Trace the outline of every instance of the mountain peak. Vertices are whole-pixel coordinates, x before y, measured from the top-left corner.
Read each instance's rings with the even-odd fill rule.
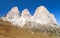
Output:
[[[23,27],[26,22],[28,22],[28,21],[31,17],[30,13],[28,9],[24,9],[22,12],[21,16],[18,20],[17,22],[16,20],[16,24],[20,25],[20,27]]]
[[[56,20],[53,14],[52,14],[43,6],[41,6],[37,8],[34,15],[33,16],[35,20],[36,21],[40,23],[43,24],[48,24],[46,23],[51,24],[56,24]],[[38,21],[38,20],[39,20],[40,21]]]
[[[31,16],[31,15],[28,9],[24,9],[22,12],[21,16]]]
[[[39,8],[47,9],[46,8],[45,6],[39,6]]]
[[[15,13],[19,13],[18,7],[16,6],[14,7],[10,10],[10,14],[11,12]]]
[[[17,6],[13,7],[7,14],[7,16],[11,16],[9,17],[13,16],[16,17],[14,16],[19,17],[20,15],[20,11],[19,11]]]
[[[46,10],[48,9],[44,6],[40,6],[36,9],[45,10]]]
[[[13,9],[17,10],[18,8],[19,7],[15,6],[11,9]]]
[[[16,19],[20,18],[20,13],[18,9],[18,7],[14,6],[16,7],[13,7],[7,14],[7,15],[3,16],[5,17],[1,19],[12,22],[18,20]]]
[[[34,15],[41,13],[48,13],[50,12],[46,9],[47,8],[43,6],[39,6],[36,10]]]

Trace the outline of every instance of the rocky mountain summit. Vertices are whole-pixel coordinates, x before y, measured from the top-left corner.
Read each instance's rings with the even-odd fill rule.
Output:
[[[41,6],[37,8],[34,15],[33,16],[35,20],[35,21],[39,22],[38,21],[42,24],[48,24],[46,23],[51,24],[57,24],[56,21],[56,20],[53,14],[52,14],[43,6]]]
[[[13,22],[13,23],[17,20],[19,19],[20,15],[20,13],[17,7],[14,7],[7,13],[8,14],[1,18],[6,21]]]
[[[31,28],[32,27],[38,27],[42,25],[46,25],[49,26],[47,25],[54,27],[57,25],[56,19],[55,19],[54,15],[49,12],[44,6],[39,6],[36,10],[33,16],[32,17],[28,9],[24,9],[22,12],[22,14],[20,14],[20,10],[19,12],[18,7],[14,7],[8,12],[6,16],[2,17],[2,20],[11,22],[13,24],[18,26],[19,27],[24,27],[26,25]]]
[[[15,22],[18,26],[19,24],[19,27],[23,27],[25,23],[29,20],[30,17],[31,19],[31,15],[28,9],[24,9],[22,12],[21,17]]]

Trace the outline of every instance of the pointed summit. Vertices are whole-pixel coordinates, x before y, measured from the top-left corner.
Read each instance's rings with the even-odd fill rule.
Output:
[[[40,8],[42,10],[47,10],[45,6],[40,6],[37,8]]]
[[[23,27],[26,22],[28,22],[28,21],[31,17],[30,13],[28,9],[24,9],[22,12],[21,16],[16,23],[19,25],[21,26],[19,27]]]
[[[18,9],[18,7],[14,6],[16,7],[14,7],[7,13],[8,14],[4,16],[3,20],[9,21],[12,22],[16,20],[20,17],[20,13]]]
[[[39,6],[36,10],[34,15],[41,13],[45,13],[45,14],[50,12],[46,9],[47,8],[43,6]]]
[[[42,24],[56,24],[56,20],[53,14],[52,14],[43,6],[41,6],[37,8],[34,15],[33,16],[34,20],[39,23]]]
[[[18,7],[16,6],[12,8],[8,13],[19,13]]]
[[[16,18],[20,17],[20,11],[19,11],[17,6],[14,7],[8,12],[7,16],[15,16],[12,18]]]
[[[31,15],[28,9],[24,9],[22,12],[21,16],[27,16],[31,17]]]

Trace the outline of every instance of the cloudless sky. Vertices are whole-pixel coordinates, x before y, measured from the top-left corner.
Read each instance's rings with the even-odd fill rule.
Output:
[[[20,12],[24,9],[26,8],[29,9],[30,13],[33,15],[35,10],[36,10],[37,7],[42,5],[46,7],[50,12],[50,13],[54,14],[57,20],[58,24],[60,24],[60,0],[0,0],[0,17],[8,13],[8,11],[10,11],[12,7],[17,6],[19,8]]]

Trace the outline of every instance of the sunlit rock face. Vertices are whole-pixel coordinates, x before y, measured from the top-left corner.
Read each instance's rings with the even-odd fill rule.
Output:
[[[23,27],[26,22],[31,18],[31,15],[28,9],[24,9],[22,12],[21,17],[18,19],[17,24],[22,26],[20,27]]]
[[[53,14],[52,14],[43,6],[41,6],[37,8],[34,15],[33,14],[32,21],[42,24],[57,24],[56,21],[56,20]]]
[[[20,13],[17,7],[14,7],[7,13],[8,14],[1,18],[3,19],[3,20],[11,22],[14,22],[20,18]]]

